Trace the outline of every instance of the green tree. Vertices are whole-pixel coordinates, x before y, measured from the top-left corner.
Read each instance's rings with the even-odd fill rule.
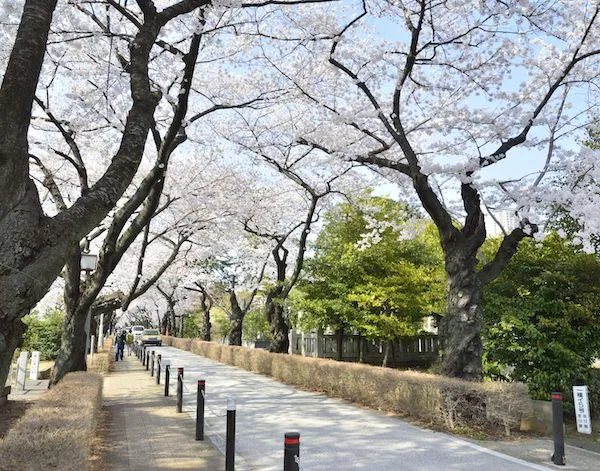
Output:
[[[27,327],[23,341],[22,349],[30,351],[39,351],[41,360],[52,360],[56,359],[61,343],[61,338],[65,314],[60,309],[50,309],[41,319],[35,312],[24,317],[23,320]]]
[[[270,341],[272,337],[271,333],[270,324],[267,319],[265,310],[261,308],[250,309],[246,316],[243,325],[243,339],[247,342],[254,342],[258,340],[266,340]]]
[[[387,340],[389,347],[392,340],[400,336],[414,336],[420,332],[423,316],[443,310],[444,292],[442,255],[434,228],[416,217],[401,203],[383,197],[370,197],[360,200],[356,205],[342,204],[326,216],[326,226],[317,239],[314,258],[307,263],[307,276],[300,286],[301,293],[296,296],[296,306],[304,312],[300,323],[307,327],[333,328],[337,331],[339,343],[344,330],[356,329],[368,338]]]
[[[586,378],[594,358],[600,354],[600,263],[594,255],[585,253],[580,249],[552,232],[539,245],[529,239],[522,243],[517,253],[500,277],[486,287],[484,297],[484,313],[485,365],[488,376],[505,375],[528,384],[531,394],[537,398],[547,398],[548,393],[554,390],[569,391],[576,380]],[[487,251],[495,249],[488,246]]]

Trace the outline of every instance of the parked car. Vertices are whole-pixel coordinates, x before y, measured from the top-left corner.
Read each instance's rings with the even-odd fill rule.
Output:
[[[131,331],[131,332],[134,336],[134,342],[139,344],[141,341],[142,334],[144,330],[144,326],[140,325],[135,325],[130,327]]]
[[[155,329],[144,329],[141,336],[141,345],[155,345],[162,346],[162,339],[159,330]]]

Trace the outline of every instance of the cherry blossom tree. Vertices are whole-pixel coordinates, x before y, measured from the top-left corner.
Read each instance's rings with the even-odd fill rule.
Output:
[[[498,276],[516,251],[520,241],[535,234],[546,210],[548,189],[541,180],[555,174],[566,154],[571,136],[591,122],[597,109],[599,14],[598,2],[543,1],[453,2],[362,0],[347,3],[324,23],[311,25],[318,40],[306,44],[302,52],[289,47],[264,47],[265,61],[280,72],[282,79],[296,88],[303,123],[296,123],[295,141],[328,153],[333,158],[364,163],[414,193],[439,230],[447,277],[447,309],[439,330],[443,343],[442,370],[446,375],[481,380],[481,295],[483,287]],[[510,205],[521,219],[520,225],[507,233],[493,258],[480,268],[476,257],[486,237],[484,214],[485,207]]]
[[[26,0],[17,32],[7,34],[14,43],[7,62],[0,89],[0,107],[3,111],[0,121],[0,179],[4,189],[0,206],[0,231],[3,235],[0,250],[1,321],[0,326],[0,383],[5,380],[13,353],[22,335],[24,327],[20,319],[42,298],[67,261],[67,278],[74,280],[79,277],[77,254],[80,242],[96,227],[116,205],[132,181],[141,163],[149,132],[162,122],[161,110],[181,101],[170,94],[185,77],[173,64],[173,60],[190,60],[199,38],[194,34],[206,11],[216,12],[215,17],[230,19],[239,15],[244,25],[254,14],[241,15],[247,6],[253,11],[271,4],[294,4],[303,2],[263,2],[214,6],[207,0],[156,1],[138,0],[125,7],[113,0],[98,2],[66,2]],[[110,119],[98,124],[95,130],[105,131],[106,146],[102,147],[97,134],[90,138],[88,147],[79,156],[69,141],[76,128],[64,126],[59,130],[69,147],[67,152],[61,151],[76,170],[76,177],[81,184],[81,195],[71,194],[66,208],[49,213],[44,206],[30,172],[29,157],[41,159],[38,151],[47,148],[31,126],[33,105],[46,106],[46,118],[56,117],[57,122],[64,123],[65,117],[55,113],[47,97],[35,96],[42,76],[46,85],[56,84],[61,109],[84,115],[95,114],[81,99],[81,89],[95,88],[100,98],[95,104],[102,103],[110,113]],[[109,66],[104,73],[106,87],[97,87],[98,82],[78,79],[78,70],[67,73],[67,68],[58,66],[73,50],[93,58],[97,52],[94,73],[103,65],[119,62],[130,92],[113,96],[109,85],[121,73]],[[106,43],[102,38],[112,37],[112,29],[107,30],[108,23],[98,21],[101,9],[118,13],[122,20],[116,26],[128,24],[128,30],[119,29],[120,49],[105,49]],[[80,161],[106,154],[113,156],[91,176],[87,174]],[[187,51],[169,46],[168,35],[176,39],[173,30],[186,37]],[[172,86],[161,87],[154,79],[158,73],[171,74]],[[163,143],[175,142],[182,137],[174,126],[175,136],[163,136]],[[71,11],[88,12],[86,21],[72,16]],[[161,186],[159,181],[141,180],[140,185]],[[14,17],[13,6],[1,7]],[[180,107],[179,116],[183,123],[184,110]],[[53,14],[58,7],[59,13],[53,21]],[[196,94],[202,96],[202,84]]]

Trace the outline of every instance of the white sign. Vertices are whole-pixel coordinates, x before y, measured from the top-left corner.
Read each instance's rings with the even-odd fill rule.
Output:
[[[31,356],[30,372],[30,376],[29,376],[31,380],[37,380],[39,375],[39,370],[40,352],[38,351],[32,351]]]
[[[26,370],[27,363],[28,357],[28,353],[29,352],[25,351],[20,353],[20,355],[17,361],[17,387],[21,387],[21,389],[25,390]]]
[[[582,433],[591,434],[591,421],[588,396],[588,386],[573,386],[573,394],[576,418],[577,426],[577,432]]]

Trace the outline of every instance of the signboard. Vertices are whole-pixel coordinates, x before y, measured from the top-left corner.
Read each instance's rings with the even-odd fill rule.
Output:
[[[573,386],[573,394],[576,418],[577,426],[577,432],[582,433],[591,434],[591,421],[588,396],[588,386]]]
[[[32,380],[37,380],[39,376],[39,370],[40,352],[38,351],[32,351],[31,356],[30,374],[29,378]]]
[[[26,369],[28,357],[28,351],[22,351],[17,361],[17,378],[16,380],[17,386],[24,390],[25,388],[26,373]]]

